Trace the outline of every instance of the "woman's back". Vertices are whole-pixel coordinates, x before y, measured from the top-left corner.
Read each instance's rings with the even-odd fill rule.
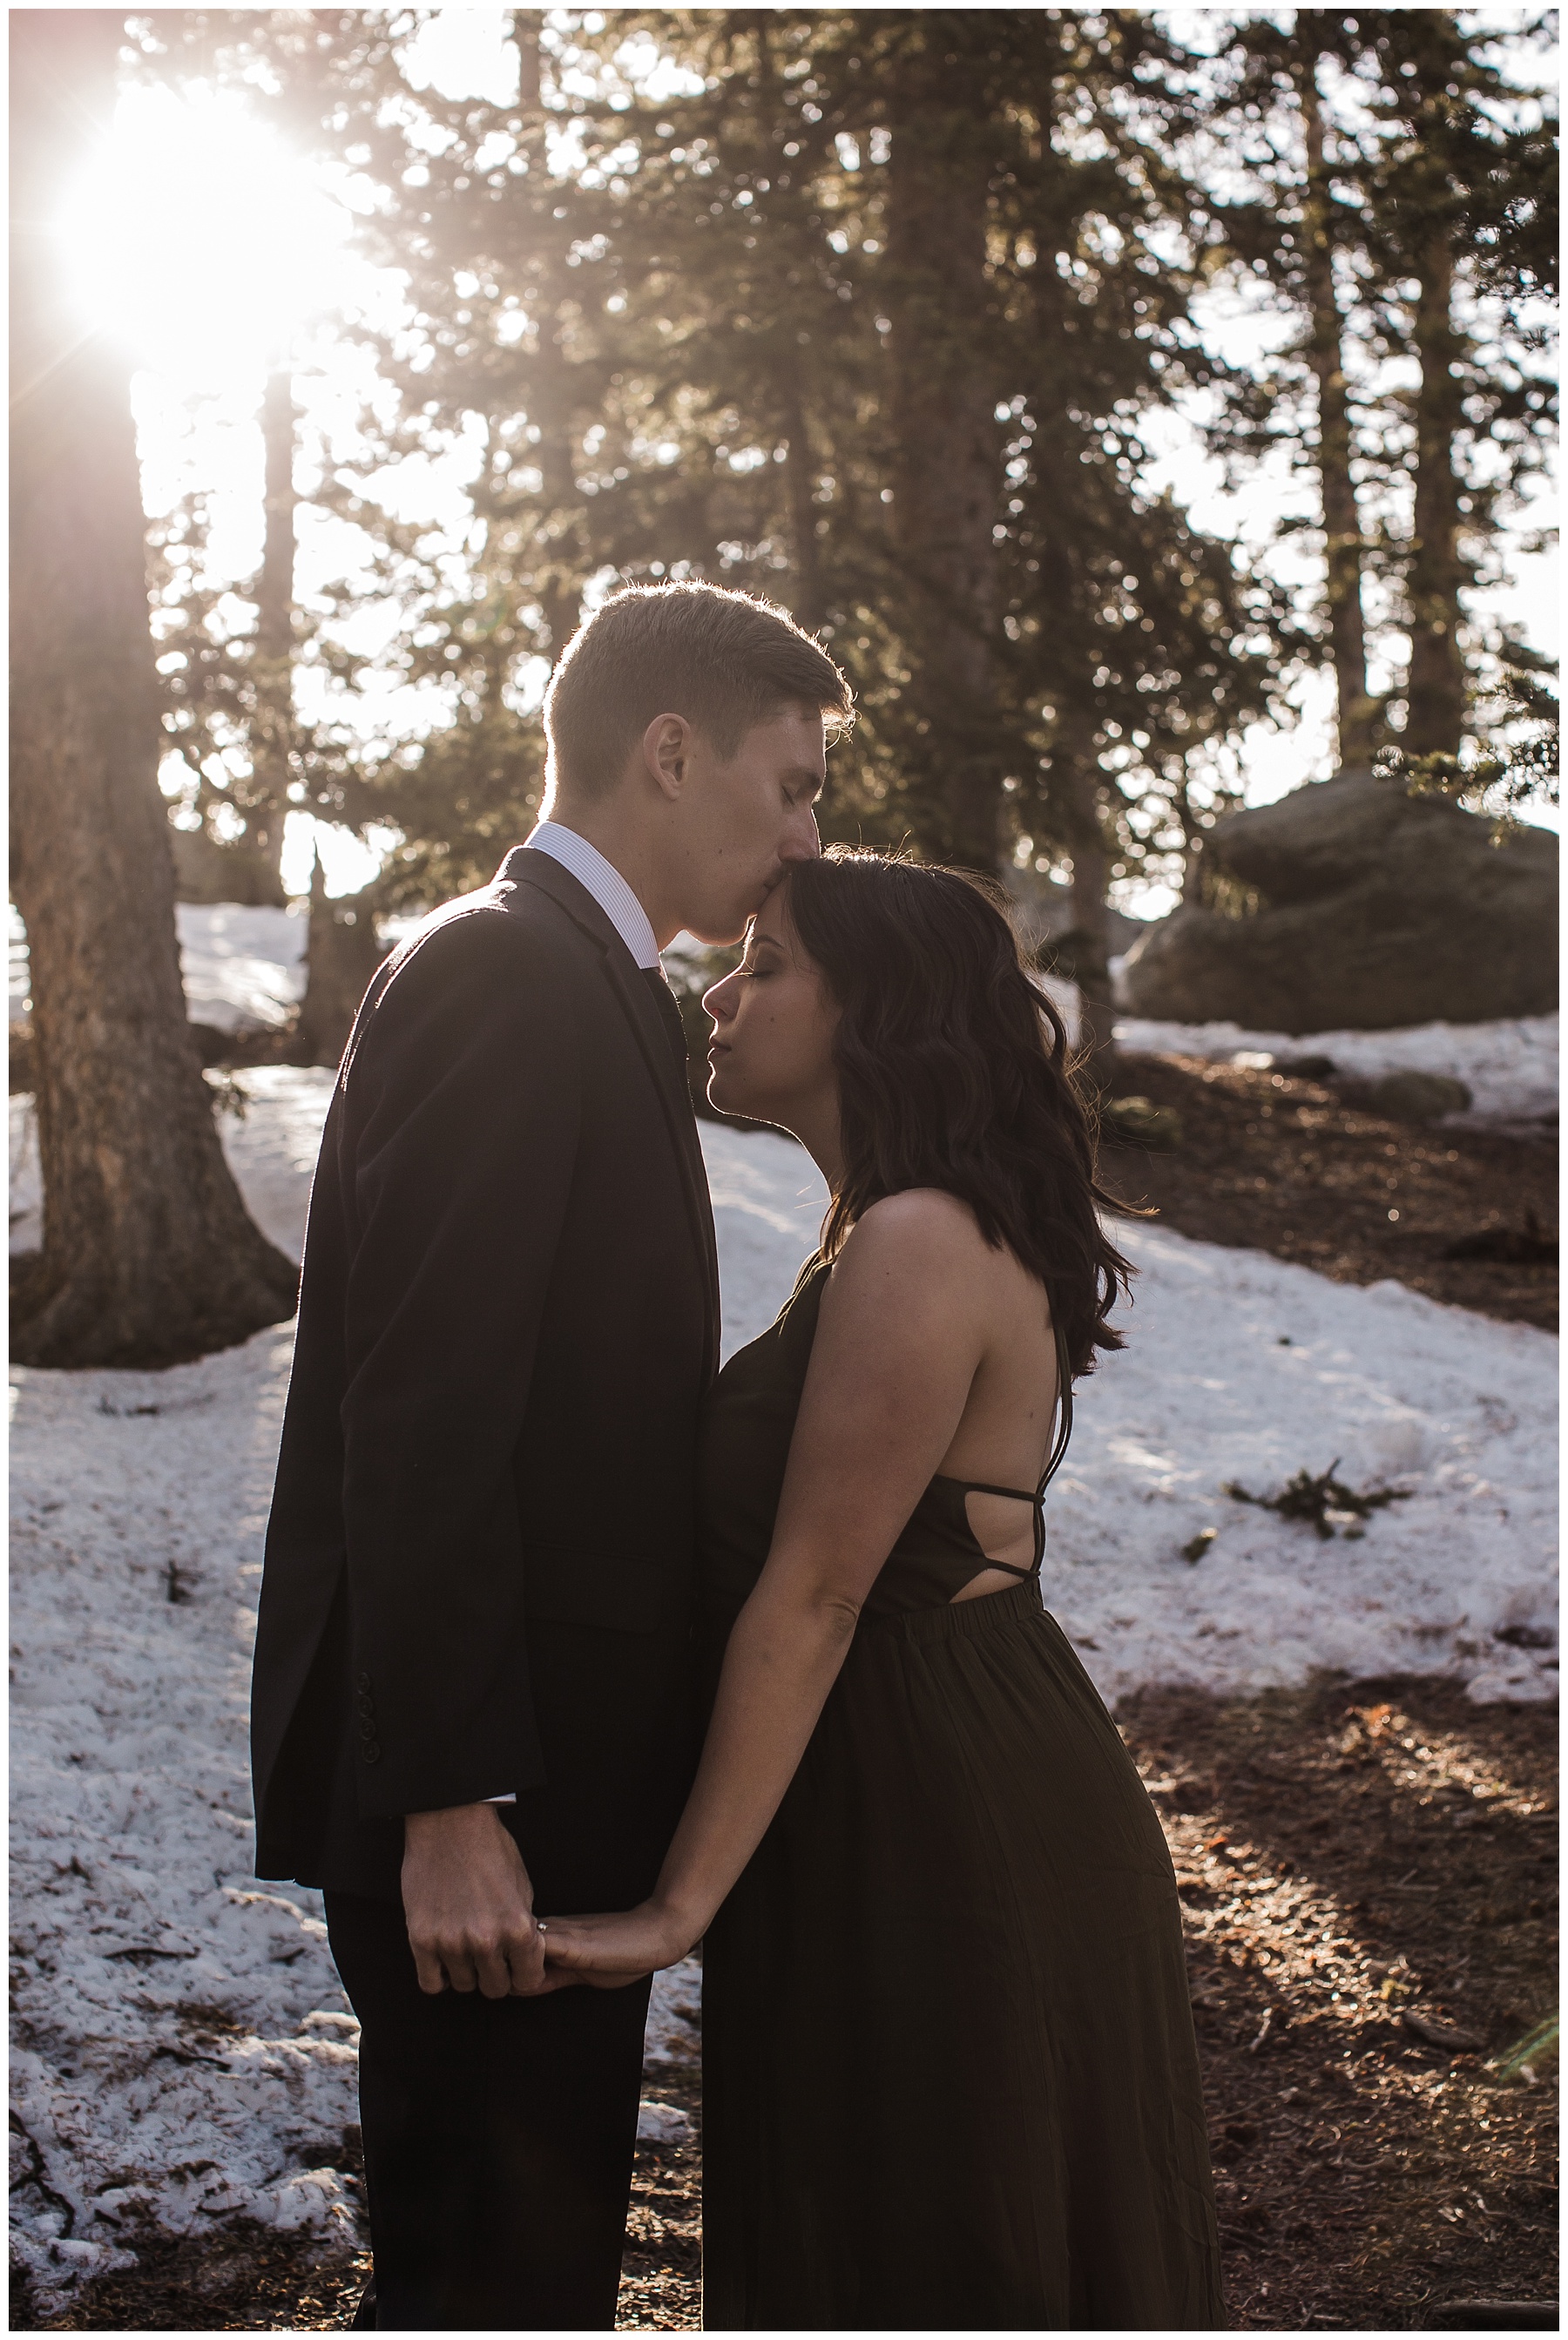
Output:
[[[894,1613],[982,1597],[1037,1574],[1044,1544],[1039,1505],[1065,1452],[1071,1419],[1070,1375],[1042,1288],[1008,1255],[982,1245],[968,1213],[944,1196],[923,1196],[922,1205],[962,1216],[974,1243],[975,1305],[990,1328],[968,1402],[939,1470],[918,1497],[864,1604],[864,1614]],[[701,1453],[702,1514],[710,1591],[721,1572],[738,1613],[766,1557],[830,1267],[819,1260],[809,1265],[778,1324],[729,1362],[708,1403]]]

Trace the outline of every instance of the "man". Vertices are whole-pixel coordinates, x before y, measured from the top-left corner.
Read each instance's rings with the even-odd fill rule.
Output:
[[[630,1906],[651,1888],[689,1783],[696,1747],[689,1672],[694,1434],[718,1347],[717,1260],[678,1017],[657,954],[679,931],[731,940],[789,863],[816,855],[827,718],[848,718],[849,692],[834,664],[783,613],[738,593],[684,584],[624,592],[590,619],[561,657],[547,696],[548,816],[489,886],[433,913],[379,970],[345,1051],[311,1200],[298,1333],[262,1588],[252,1720],[260,1873],[323,1887],[332,1953],[361,2023],[362,2115],[375,2276],[362,2319],[389,2329],[610,2328],[630,2185],[648,1988],[545,1991],[540,1912]]]

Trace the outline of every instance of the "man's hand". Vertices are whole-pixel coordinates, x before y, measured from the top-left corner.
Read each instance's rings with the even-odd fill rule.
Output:
[[[544,1976],[544,1942],[532,1915],[532,1887],[513,1839],[487,1802],[407,1816],[401,1889],[421,1989],[437,1995],[446,1987],[498,1998],[510,1995],[536,1995],[558,1986]]]

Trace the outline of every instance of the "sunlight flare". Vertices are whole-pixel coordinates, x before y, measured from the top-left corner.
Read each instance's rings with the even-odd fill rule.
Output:
[[[129,348],[135,364],[211,389],[227,388],[255,373],[313,315],[344,303],[352,265],[345,249],[351,213],[240,99],[220,96],[184,100],[168,90],[132,88],[121,96],[112,130],[66,203],[59,226],[72,289],[86,326],[114,334]]]

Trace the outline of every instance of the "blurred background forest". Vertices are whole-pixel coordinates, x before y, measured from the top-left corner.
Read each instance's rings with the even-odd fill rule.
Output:
[[[124,1187],[206,1194],[181,1224],[211,1216],[223,1170],[144,1041],[177,1007],[165,965],[117,1035],[94,1007],[170,923],[149,840],[114,842],[133,794],[160,791],[183,902],[313,906],[304,1002],[273,1052],[332,1063],[391,917],[485,880],[535,816],[543,776],[537,706],[560,645],[617,581],[702,575],[776,596],[825,640],[855,684],[859,720],[833,755],[824,832],[1002,869],[1108,1050],[1111,960],[1149,916],[1196,893],[1204,835],[1223,814],[1340,768],[1550,821],[1555,734],[1542,577],[1557,232],[1549,17],[1533,10],[1035,10],[16,12],[18,643],[13,892],[32,947],[28,1050],[55,1231],[19,1304],[36,1360],[149,1356],[147,1325],[179,1315],[165,1228],[136,1233],[81,1163],[115,1092],[158,1156]],[[142,1329],[87,1335],[137,1245],[159,1289]],[[264,1321],[280,1272],[256,1256],[211,1322]],[[89,669],[97,748],[68,756]]]

